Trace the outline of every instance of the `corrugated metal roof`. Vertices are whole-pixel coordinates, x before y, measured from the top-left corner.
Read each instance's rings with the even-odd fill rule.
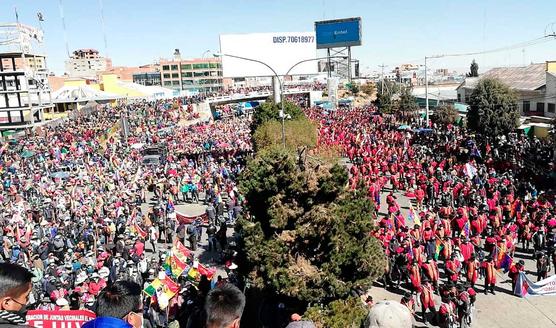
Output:
[[[479,78],[466,78],[465,82],[459,87],[475,88],[479,80],[483,78],[496,78],[513,89],[522,90],[536,90],[546,85],[546,64],[542,63],[537,64],[533,64],[523,67],[504,67],[494,68],[480,75]]]

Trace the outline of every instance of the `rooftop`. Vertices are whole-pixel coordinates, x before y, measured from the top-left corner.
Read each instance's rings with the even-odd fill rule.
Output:
[[[520,90],[526,90],[531,91],[536,90],[542,87],[546,84],[546,63],[539,63],[537,64],[533,64],[523,67],[504,67],[494,68],[480,75],[479,77],[467,78],[462,85],[467,88],[475,88],[479,80],[483,78],[494,78],[499,80],[513,89]]]

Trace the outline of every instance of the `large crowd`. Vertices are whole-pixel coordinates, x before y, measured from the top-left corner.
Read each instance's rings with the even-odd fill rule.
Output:
[[[252,150],[249,115],[230,115],[218,121],[201,122],[191,110],[203,97],[99,105],[92,115],[75,115],[61,124],[41,127],[30,136],[2,141],[0,149],[0,168],[2,188],[0,194],[2,241],[0,255],[3,261],[27,268],[33,275],[28,305],[38,309],[95,309],[103,292],[119,281],[133,282],[145,290],[165,272],[170,276],[175,269],[172,254],[177,249],[191,273],[176,276],[177,288],[171,302],[162,306],[155,296],[145,297],[144,327],[166,327],[175,321],[182,327],[201,327],[206,319],[203,307],[211,289],[230,283],[242,288],[241,278],[235,274],[235,244],[230,228],[244,212],[245,201],[236,186],[236,179]],[[491,143],[483,143],[456,126],[424,126],[422,119],[381,114],[370,106],[335,111],[313,108],[306,109],[307,117],[319,123],[319,147],[335,147],[349,160],[350,187],[356,188],[363,182],[376,208],[376,236],[383,245],[388,265],[381,280],[385,287],[405,291],[401,303],[422,320],[437,323],[442,327],[469,326],[477,292],[492,293],[499,291],[497,273],[504,270],[515,285],[520,272],[525,270],[524,254],[529,253],[536,259],[537,279],[544,279],[555,265],[556,219],[553,200],[537,186],[526,164],[535,156],[535,161],[551,162],[551,154],[541,142],[512,134]],[[180,204],[204,204],[207,211],[190,217],[176,208]],[[196,254],[205,232],[210,263],[203,263]],[[209,267],[220,263],[225,269],[225,275]],[[121,137],[120,119],[126,120],[128,128]],[[404,198],[412,199],[409,209],[405,208]],[[158,161],[145,161],[155,153]]]
[[[197,315],[211,286],[222,285],[227,280],[238,283],[233,278],[233,241],[229,242],[228,228],[242,212],[243,200],[235,185],[235,180],[242,167],[245,156],[251,152],[248,119],[233,118],[216,122],[199,122],[190,114],[192,107],[199,99],[179,98],[153,102],[143,101],[100,106],[90,115],[77,115],[61,124],[41,127],[31,136],[2,142],[0,163],[2,189],[0,195],[2,238],[0,256],[3,261],[21,265],[33,273],[33,290],[29,297],[29,305],[34,308],[51,310],[66,309],[91,309],[102,290],[119,280],[133,281],[146,288],[164,268],[170,246],[179,242],[185,244],[191,250],[196,250],[205,229],[211,242],[212,262],[227,263],[228,276],[215,275],[213,270],[179,281],[181,288],[168,313],[149,298],[145,310],[145,322],[152,327],[166,327],[171,320],[180,321],[182,327],[188,327],[188,321],[200,320]],[[206,212],[193,219],[175,209],[179,203],[201,203],[209,205]],[[120,117],[128,120],[129,134],[120,138]],[[155,165],[143,161],[153,149],[159,158]],[[203,265],[193,253],[188,253],[190,264],[196,269]]]
[[[403,118],[380,114],[372,107],[329,112],[316,109],[309,111],[309,116],[320,123],[319,140],[320,147],[337,147],[350,161],[350,184],[354,189],[363,181],[376,205],[376,237],[382,242],[387,258],[388,266],[382,279],[384,287],[406,291],[401,301],[413,313],[421,309],[420,317],[424,322],[433,321],[443,327],[469,327],[477,291],[494,294],[500,290],[497,272],[507,273],[514,287],[520,272],[525,270],[525,258],[532,255],[536,261],[535,271],[539,280],[547,277],[553,264],[556,270],[555,243],[556,216],[553,199],[548,194],[538,190],[527,166],[527,157],[541,147],[539,140],[528,141],[526,136],[510,135],[491,143],[481,143],[463,129],[454,125],[425,127],[421,119],[417,117]],[[541,162],[552,163],[552,153],[545,152]],[[401,198],[411,198],[408,211]],[[440,294],[441,302],[436,301],[433,294]]]

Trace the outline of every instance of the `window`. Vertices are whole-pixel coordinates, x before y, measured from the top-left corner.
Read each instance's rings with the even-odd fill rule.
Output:
[[[172,81],[172,85],[175,86],[179,85],[179,81]]]
[[[542,102],[538,102],[536,105],[536,111],[539,112],[544,112],[544,103]]]
[[[547,111],[550,113],[555,113],[556,109],[556,104],[552,103],[548,103],[548,106]]]
[[[529,112],[530,110],[530,101],[523,101],[523,103],[522,108],[523,112]]]
[[[172,73],[172,78],[179,78],[179,74],[177,73]]]
[[[171,69],[174,70],[178,70],[178,65],[171,65]]]
[[[164,86],[171,86],[171,81],[164,81]]]
[[[209,64],[207,63],[202,63],[200,64],[193,64],[193,69],[207,69],[209,68]]]
[[[461,94],[458,93],[457,96],[457,101],[460,102],[461,102]]]
[[[192,77],[193,75],[193,73],[191,72],[182,72],[182,77]]]
[[[189,70],[193,67],[192,66],[191,64],[183,64],[182,66],[181,64],[181,69],[184,70]]]
[[[218,64],[216,63],[210,63],[209,66],[211,68],[218,68]]]
[[[170,69],[169,65],[163,65],[162,69],[165,70],[169,70]]]
[[[170,78],[171,75],[169,73],[165,73],[164,72],[163,77],[166,79]]]
[[[194,83],[194,81],[192,80],[182,80],[183,84],[186,85],[193,85]]]

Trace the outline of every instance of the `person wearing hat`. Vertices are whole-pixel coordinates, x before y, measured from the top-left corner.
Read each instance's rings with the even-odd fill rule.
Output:
[[[420,291],[422,282],[421,271],[417,263],[417,262],[414,261],[410,264],[409,269],[409,276],[411,283],[412,288],[412,292],[417,293]]]
[[[475,254],[471,254],[471,257],[465,262],[466,274],[467,282],[471,284],[472,288],[475,285],[478,278],[479,273],[478,271],[480,266],[478,261],[476,258]]]
[[[441,303],[438,312],[438,316],[437,314],[438,319],[439,327],[444,328],[448,328],[453,327],[457,319],[457,310],[456,305],[452,296],[450,293],[441,293]]]
[[[428,320],[427,319],[426,313],[428,309],[432,314],[433,322],[435,321],[437,313],[436,312],[435,302],[433,292],[434,292],[433,287],[430,283],[429,279],[425,276],[424,278],[423,276],[420,298],[422,310],[422,318],[425,325]]]
[[[541,251],[537,256],[537,261],[536,265],[537,269],[537,281],[541,280],[546,279],[548,273],[551,269],[550,264],[551,264],[549,259],[545,251]]]
[[[513,264],[510,268],[508,274],[512,281],[512,291],[514,291],[515,290],[515,286],[520,273],[524,271],[524,268],[525,264],[524,260],[519,260],[518,262]]]
[[[485,284],[484,293],[487,294],[489,290],[494,295],[495,295],[494,286],[495,288],[496,280],[496,267],[492,255],[491,255],[487,257],[487,258],[482,264],[485,274]]]
[[[448,281],[457,282],[459,279],[461,267],[461,263],[456,259],[456,255],[455,254],[451,254],[450,258],[446,260],[445,265],[445,272],[448,279]]]
[[[426,260],[425,263],[422,264],[421,268],[431,283],[435,288],[436,291],[438,291],[439,271],[436,263],[430,255]]]

